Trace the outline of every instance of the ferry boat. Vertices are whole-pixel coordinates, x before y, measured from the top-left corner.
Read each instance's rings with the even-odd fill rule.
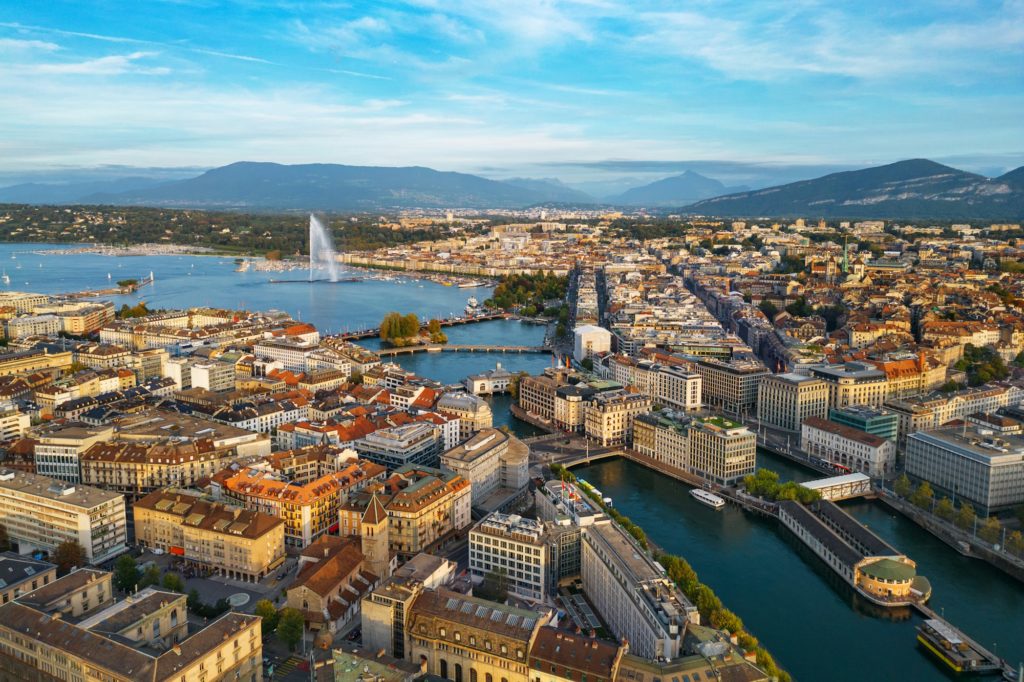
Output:
[[[458,284],[458,288],[474,288],[479,287],[484,285],[480,282],[474,281],[468,281],[466,282],[461,282]]]
[[[7,274],[5,270],[4,271],[2,276],[2,280],[4,284],[10,284],[11,280],[10,281],[10,276]]]
[[[720,509],[726,505],[726,501],[722,498],[707,491],[702,489],[690,489],[690,495],[699,502],[714,509]]]

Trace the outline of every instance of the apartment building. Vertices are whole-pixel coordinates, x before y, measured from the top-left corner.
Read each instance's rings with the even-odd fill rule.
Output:
[[[90,427],[74,424],[61,427],[42,433],[38,437],[34,452],[37,474],[73,483],[82,482],[80,457],[95,444],[112,439],[114,431],[112,427]]]
[[[582,527],[581,558],[582,583],[588,599],[619,640],[628,640],[631,653],[649,660],[678,658],[683,651],[682,645],[688,622],[699,623],[697,610],[665,575],[660,566],[651,559],[620,526],[607,519]]]
[[[385,472],[383,467],[368,461],[359,460],[344,470],[328,474],[304,484],[299,484],[284,480],[275,474],[253,468],[227,469],[215,475],[211,484],[215,497],[235,502],[245,508],[285,520],[284,534],[286,546],[300,548],[309,546],[314,540],[337,527],[339,508],[349,500],[350,496],[383,479]]]
[[[558,428],[571,433],[578,433],[584,430],[585,424],[585,417],[584,408],[597,391],[584,384],[567,385],[559,386],[555,391],[553,421]]]
[[[881,406],[887,398],[889,389],[886,373],[869,363],[859,362],[848,362],[842,365],[816,366],[810,368],[810,375],[824,380],[828,388],[829,407],[839,409],[854,405]]]
[[[5,604],[27,593],[49,584],[56,579],[57,566],[51,563],[34,559],[30,557],[7,551],[0,554],[0,605]]]
[[[99,441],[81,454],[81,482],[120,493],[130,500],[136,500],[156,490],[167,487],[190,487],[222,470],[237,458],[236,449],[229,447],[216,448],[211,439],[201,439],[190,442],[168,443],[112,441]]]
[[[0,441],[6,441],[24,436],[32,424],[30,415],[22,412],[12,403],[4,403],[0,405]]]
[[[185,595],[149,588],[115,604],[110,601],[110,573],[80,569],[19,599],[0,606],[0,679],[25,680],[62,679],[113,682],[194,682],[232,679],[259,682],[263,679],[261,621],[260,617],[230,611],[190,636]],[[74,609],[63,606],[74,602]]]
[[[703,402],[710,407],[717,408],[728,414],[739,415],[749,415],[755,412],[758,400],[758,388],[761,380],[772,374],[759,360],[736,360],[728,361],[712,358],[702,358],[696,364],[696,372],[702,377],[701,392]]]
[[[282,363],[284,369],[299,372],[304,371],[317,363],[310,358],[319,348],[319,341],[294,338],[276,338],[258,341],[253,347],[253,352],[257,359],[265,361]]]
[[[150,493],[132,505],[136,542],[143,547],[162,550],[182,558],[187,562],[231,579],[255,583],[268,575],[285,561],[284,523],[282,519],[259,512],[228,506],[204,499],[197,494],[167,490]]]
[[[651,397],[625,390],[598,392],[583,409],[586,436],[603,446],[630,444],[632,440],[633,420],[638,415],[650,411],[652,404]]]
[[[1006,434],[995,434],[991,428],[973,426],[915,432],[907,437],[905,461],[906,474],[914,478],[926,481],[939,490],[953,495],[957,500],[970,502],[981,516],[1009,509],[1024,503],[1024,437]]]
[[[688,471],[690,466],[688,428],[690,419],[676,419],[676,415],[654,412],[636,416],[634,422],[632,447],[640,454],[668,465],[682,471]]]
[[[803,422],[801,428],[801,448],[809,454],[836,465],[877,478],[885,477],[895,471],[896,457],[896,448],[895,441],[880,437],[850,426],[817,417],[808,417]]]
[[[362,535],[362,517],[375,494],[386,510],[389,522],[388,533],[391,550],[401,558],[407,558],[425,550],[438,539],[467,527],[471,522],[471,483],[459,474],[429,467],[407,465],[398,469],[381,482],[373,484],[341,506],[340,513],[340,535]]]
[[[920,396],[887,401],[884,406],[897,415],[899,420],[898,447],[904,448],[910,434],[920,430],[932,430],[956,419],[962,419],[971,414],[980,413],[991,413],[1005,407],[1013,407],[1019,405],[1024,398],[1024,389],[1015,383],[1003,382],[994,382],[980,386],[967,388],[949,393],[932,393]]]
[[[701,405],[702,376],[682,365],[663,365],[650,360],[638,360],[630,356],[618,355],[611,358],[609,365],[612,379],[621,384],[635,387],[639,392],[651,397],[656,404],[686,411],[698,410]]]
[[[66,371],[71,367],[73,357],[71,351],[56,352],[52,353],[44,349],[34,349],[23,351],[18,351],[0,354],[0,376],[6,376],[44,371],[52,375]]]
[[[459,422],[459,434],[460,440],[467,439],[477,432],[493,427],[493,414],[489,404],[483,399],[475,395],[461,392],[445,393],[437,402],[436,408],[439,413],[457,418]]]
[[[537,602],[544,600],[549,584],[548,546],[544,522],[496,512],[487,516],[471,529],[469,536],[469,568],[471,579],[476,585],[482,583],[489,574],[500,574],[505,577],[509,593],[521,598]]]
[[[0,468],[0,522],[6,527],[9,537],[18,544],[21,554],[37,550],[52,552],[64,541],[76,541],[84,548],[87,559],[92,563],[100,563],[126,551],[126,522],[124,498],[120,494],[82,485],[76,485],[30,473]]]
[[[487,507],[489,499],[501,490],[502,502],[520,492],[526,484],[529,451],[527,446],[518,439],[497,429],[489,428],[479,432],[473,437],[441,455],[441,466],[457,473],[471,483],[471,498],[473,507]]]
[[[550,420],[554,418],[555,410],[555,398],[557,389],[566,383],[561,377],[552,376],[545,373],[537,376],[527,376],[522,378],[519,383],[517,402],[520,408],[530,414],[535,415],[543,419]]]
[[[826,417],[829,405],[829,385],[820,378],[794,373],[768,375],[762,378],[758,389],[757,416],[758,420],[770,426],[798,433],[803,419],[811,416]]]

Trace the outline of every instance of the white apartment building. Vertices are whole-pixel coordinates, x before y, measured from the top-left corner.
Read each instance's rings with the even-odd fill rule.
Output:
[[[574,357],[577,362],[581,362],[585,359],[601,353],[611,352],[612,334],[607,330],[594,325],[584,325],[574,329]]]
[[[257,342],[254,346],[254,354],[256,358],[262,360],[279,361],[283,364],[285,369],[298,372],[305,371],[312,365],[318,365],[318,361],[310,358],[319,348],[318,341],[310,340],[267,339]]]
[[[508,488],[508,494],[513,493],[526,485],[526,473],[519,470],[526,467],[528,456],[528,447],[516,438],[494,428],[489,428],[481,431],[468,440],[441,454],[441,466],[457,473],[471,483],[472,506],[482,505],[493,494],[501,488]]]
[[[801,448],[809,454],[832,463],[875,478],[883,477],[893,472],[896,461],[896,445],[894,441],[871,434],[856,428],[818,417],[808,417],[803,422],[801,428]]]
[[[235,389],[235,366],[227,362],[211,361],[209,362],[197,362],[192,366],[191,375],[191,385],[195,388],[201,388],[212,391],[222,391]]]
[[[113,428],[108,426],[104,427],[67,426],[40,436],[34,450],[34,456],[37,473],[43,476],[77,484],[81,479],[81,471],[80,456],[96,443],[113,439]]]
[[[19,551],[23,554],[38,550],[53,552],[64,541],[76,541],[84,548],[88,562],[101,563],[126,550],[126,522],[124,498],[120,494],[91,487],[66,483],[35,474],[7,469],[0,469],[0,521],[6,528],[11,539],[18,543]]]
[[[688,411],[695,411],[700,409],[702,404],[702,386],[703,380],[700,374],[681,367],[661,366],[657,376],[657,389],[654,400],[659,404],[681,410]]]
[[[508,591],[516,596],[533,601],[543,601],[548,583],[548,552],[544,522],[495,512],[489,515],[471,529],[469,536],[469,568],[472,582],[480,584],[489,573],[504,573],[507,578]]]
[[[603,446],[629,444],[632,439],[633,420],[638,415],[651,410],[651,399],[647,396],[622,390],[597,393],[583,408],[585,430],[586,436]]]
[[[0,441],[5,441],[23,436],[31,426],[31,417],[27,414],[20,412],[16,406],[12,403],[7,403],[0,406]]]

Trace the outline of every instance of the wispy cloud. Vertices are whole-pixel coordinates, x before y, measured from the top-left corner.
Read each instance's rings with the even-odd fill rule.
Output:
[[[59,45],[53,42],[37,40],[30,40],[6,38],[0,38],[0,53],[21,52],[29,51],[40,52],[53,52],[61,49]]]
[[[77,62],[55,63],[43,63],[32,66],[31,70],[44,74],[107,76],[126,74],[155,75],[165,75],[171,72],[169,68],[160,66],[146,66],[139,63],[140,61],[157,56],[158,53],[140,51],[122,55],[113,55]]]

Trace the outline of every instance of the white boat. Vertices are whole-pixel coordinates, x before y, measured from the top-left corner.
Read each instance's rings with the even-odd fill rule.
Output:
[[[720,509],[726,505],[726,501],[722,498],[707,491],[702,489],[690,489],[690,495],[699,502],[715,509]]]
[[[4,284],[10,284],[10,276],[6,273],[5,269],[2,276],[2,280]]]

